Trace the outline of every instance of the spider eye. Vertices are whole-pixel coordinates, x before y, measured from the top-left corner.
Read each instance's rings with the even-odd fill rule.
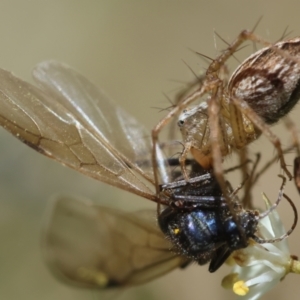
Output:
[[[178,122],[178,126],[181,127],[184,125],[185,121],[183,120],[179,120]]]

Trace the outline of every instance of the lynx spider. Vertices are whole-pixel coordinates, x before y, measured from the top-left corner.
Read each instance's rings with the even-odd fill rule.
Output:
[[[291,180],[292,176],[286,165],[280,140],[270,129],[268,124],[273,124],[290,111],[298,100],[300,91],[297,87],[300,77],[300,37],[272,44],[257,36],[251,31],[244,30],[238,36],[217,58],[213,60],[206,71],[206,75],[201,85],[195,92],[188,96],[179,103],[153,128],[152,133],[153,146],[152,157],[156,182],[158,182],[156,148],[160,131],[177,115],[185,109],[194,100],[208,94],[208,99],[204,104],[208,117],[208,123],[203,130],[209,130],[209,139],[208,152],[202,152],[194,147],[195,140],[184,141],[184,149],[180,157],[181,168],[186,180],[189,180],[185,167],[185,162],[188,152],[193,152],[194,157],[200,164],[208,169],[213,167],[215,175],[225,192],[225,182],[222,165],[222,157],[230,153],[232,148],[241,149],[254,140],[262,133],[267,137],[277,150],[282,169]],[[226,87],[219,76],[219,72],[226,62],[238,49],[241,44],[248,40],[259,43],[266,47],[249,56],[236,70],[232,75]],[[224,121],[227,116],[233,140],[226,141]],[[269,116],[270,106],[280,106],[275,108],[276,112]],[[262,92],[264,99],[257,106],[258,97]],[[202,102],[198,107],[191,109],[195,111],[201,107]],[[252,105],[246,102],[253,99],[254,98]],[[236,90],[243,84],[241,91]],[[262,83],[270,85],[262,87]],[[262,109],[266,109],[261,116]],[[202,139],[200,143],[203,148]]]

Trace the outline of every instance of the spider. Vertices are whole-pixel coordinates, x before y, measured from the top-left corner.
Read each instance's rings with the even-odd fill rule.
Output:
[[[210,63],[205,76],[198,89],[177,104],[152,130],[153,150],[152,154],[153,166],[157,169],[156,154],[156,148],[160,131],[171,121],[173,117],[181,112],[178,123],[183,137],[183,150],[180,156],[180,165],[186,180],[190,180],[185,167],[186,158],[190,152],[203,168],[209,169],[213,167],[215,175],[222,187],[223,191],[226,191],[222,165],[222,158],[231,153],[233,149],[243,149],[251,142],[255,140],[262,134],[267,137],[277,150],[282,169],[291,180],[292,176],[287,168],[282,149],[280,139],[270,130],[269,126],[275,123],[292,109],[300,97],[300,87],[299,83],[300,75],[300,38],[298,37],[273,44],[266,42],[251,31],[244,30],[238,36],[223,52]],[[246,59],[233,73],[227,84],[220,78],[219,74],[228,59],[237,51],[241,44],[248,40],[261,43],[267,47],[256,52]],[[202,97],[206,97],[205,101],[192,108],[186,109],[189,104]]]

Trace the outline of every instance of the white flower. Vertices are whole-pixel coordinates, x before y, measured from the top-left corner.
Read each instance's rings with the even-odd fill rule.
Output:
[[[253,300],[258,299],[272,288],[290,272],[296,273],[300,274],[300,262],[290,255],[287,239],[272,244],[272,243],[259,244],[251,240],[247,248],[235,251],[231,257],[235,264],[230,274],[225,277],[222,282],[222,287],[233,289],[234,293],[240,296],[244,296],[243,300],[249,299]],[[275,209],[259,221],[259,230],[260,236],[264,239],[273,239],[282,236],[286,233],[278,213]],[[262,195],[268,209],[272,205],[265,195]]]

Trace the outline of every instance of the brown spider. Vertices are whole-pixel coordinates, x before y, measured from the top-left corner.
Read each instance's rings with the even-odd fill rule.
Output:
[[[263,133],[277,149],[279,160],[284,171],[291,180],[292,176],[287,168],[282,149],[280,139],[270,130],[269,125],[273,124],[288,113],[298,101],[300,92],[299,84],[300,76],[300,37],[278,42],[274,44],[269,43],[248,31],[244,30],[238,36],[217,58],[212,61],[207,70],[206,75],[198,89],[177,104],[152,130],[153,148],[153,163],[155,170],[157,165],[156,148],[159,134],[163,127],[168,124],[173,117],[181,112],[178,123],[183,137],[184,148],[180,156],[181,168],[186,180],[189,180],[185,165],[187,155],[191,152],[195,159],[206,169],[214,168],[215,176],[225,191],[225,183],[222,166],[222,157],[231,153],[233,149],[242,149],[251,142],[255,140]],[[260,43],[267,46],[248,57],[235,71],[226,85],[218,74],[227,61],[241,45],[248,40]],[[186,108],[190,103],[202,97],[206,97],[205,101],[190,109]]]

